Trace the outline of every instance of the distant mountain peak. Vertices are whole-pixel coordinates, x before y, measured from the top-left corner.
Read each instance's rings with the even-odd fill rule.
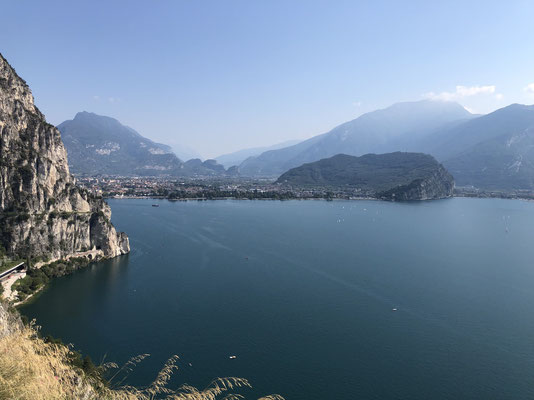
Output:
[[[455,101],[436,99],[420,99],[422,100],[411,101],[397,102],[386,108],[392,108],[401,107],[399,108],[408,107],[412,108],[417,107],[422,107],[447,108],[451,109],[455,108],[459,110],[463,109],[468,112],[462,105]]]
[[[319,135],[295,145],[262,153],[258,156],[246,159],[239,167],[240,172],[245,176],[275,176],[291,168],[341,153],[358,156],[368,153],[386,153],[400,150],[405,151],[422,151],[417,146],[416,141],[454,123],[476,117],[456,102],[447,102],[425,99],[416,101],[396,103],[386,108],[377,110],[364,114],[353,120],[344,123],[323,134]]]
[[[93,112],[86,111],[83,111],[76,113],[74,119],[98,119],[113,120],[113,121],[120,122],[118,120],[112,117],[100,115]]]
[[[504,112],[512,110],[517,110],[534,111],[534,105],[528,105],[517,103],[512,103],[512,104],[494,111],[493,113],[498,112]]]
[[[66,121],[58,126],[69,155],[69,162],[71,169],[74,173],[88,175],[157,176],[165,175],[172,176],[214,176],[226,174],[225,168],[214,160],[209,160],[203,163],[198,159],[183,163],[173,152],[170,146],[156,142],[144,137],[133,129],[120,123],[117,119],[85,111],[76,114],[73,120]]]
[[[76,114],[73,120],[66,121],[58,126],[62,136],[69,155],[69,163],[73,172],[81,174],[132,175],[152,175],[171,174],[175,171],[179,171],[182,165],[181,160],[176,157],[169,146],[155,142],[141,135],[133,129],[120,123],[117,119],[90,112],[84,111]]]
[[[419,118],[424,117],[426,113],[430,119],[440,114],[448,119],[456,119],[467,118],[473,114],[457,102],[429,99],[422,99],[424,100],[401,102],[395,103],[388,107],[369,112],[359,117],[362,118],[380,116],[378,117],[391,116],[409,118]]]

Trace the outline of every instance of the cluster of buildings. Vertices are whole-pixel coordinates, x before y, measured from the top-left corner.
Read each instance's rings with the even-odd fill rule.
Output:
[[[158,195],[161,191],[173,189],[179,183],[175,180],[171,180],[163,178],[153,177],[126,177],[114,176],[112,177],[78,177],[77,181],[79,185],[87,189],[96,196],[113,197],[152,197]]]
[[[326,188],[316,188],[310,189],[286,186],[275,183],[271,180],[256,180],[240,178],[214,178],[196,179],[165,177],[130,177],[110,176],[108,177],[81,177],[77,178],[78,183],[96,196],[123,198],[159,198],[182,199],[207,198],[224,198],[228,197],[239,198],[279,198],[283,199],[294,198],[306,198],[347,197],[347,193],[332,191]]]

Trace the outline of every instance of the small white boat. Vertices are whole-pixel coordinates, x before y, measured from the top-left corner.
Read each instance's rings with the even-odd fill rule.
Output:
[[[398,309],[397,308],[393,308],[392,311],[397,311]]]
[[[231,359],[235,359],[238,357],[236,355],[232,355],[228,357]]]

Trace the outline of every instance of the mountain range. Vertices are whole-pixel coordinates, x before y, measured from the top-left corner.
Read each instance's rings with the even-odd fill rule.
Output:
[[[151,141],[115,119],[86,112],[78,113],[73,120],[63,122],[58,126],[68,152],[71,171],[77,174],[201,176],[223,177],[234,176],[276,178],[292,168],[339,154],[358,156],[370,153],[409,152],[422,152],[432,155],[452,173],[458,186],[472,186],[477,188],[496,190],[534,189],[534,106],[514,104],[485,115],[474,115],[455,102],[425,100],[421,101],[398,103],[384,109],[371,112],[336,127],[328,132],[298,143],[283,143],[267,148],[252,148],[221,156],[216,160],[191,159],[185,163],[175,155],[169,146]]]
[[[534,106],[529,106],[514,104],[439,133],[436,137],[433,147],[429,152],[437,157],[451,173],[459,186],[472,186],[485,189],[524,189],[529,190],[534,189]]]
[[[369,153],[384,153],[396,151],[422,152],[431,154],[451,172],[458,186],[472,186],[484,189],[534,189],[534,106],[514,104],[486,115],[473,115],[455,102],[425,100],[417,102],[398,103],[385,109],[365,114],[354,120],[343,124],[326,133],[285,148],[265,152],[258,156],[247,159],[239,167],[239,173],[244,176],[258,176],[275,177],[292,168],[338,154],[360,156]]]
[[[342,124],[324,134],[313,137],[296,145],[277,150],[265,152],[258,156],[245,160],[239,168],[241,174],[247,176],[277,176],[291,168],[338,154],[345,154],[357,156],[369,153],[385,153],[395,151],[418,151],[417,144],[433,133],[441,129],[475,117],[457,103],[425,100],[417,102],[397,103],[385,109],[364,114],[356,119]]]

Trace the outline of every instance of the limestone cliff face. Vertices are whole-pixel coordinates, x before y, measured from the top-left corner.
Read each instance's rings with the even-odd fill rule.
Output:
[[[417,179],[406,185],[403,185],[378,193],[376,197],[383,200],[398,201],[425,200],[439,199],[452,197],[455,184],[452,176],[440,163],[437,169],[425,178]]]
[[[82,252],[92,252],[95,256],[112,257],[129,252],[129,243],[126,234],[116,232],[110,221],[111,209],[102,199],[96,198],[82,188],[78,187],[68,168],[67,155],[58,130],[46,122],[45,118],[35,105],[31,91],[0,53],[0,242],[11,254],[23,257],[45,256],[51,258],[59,258]]]

